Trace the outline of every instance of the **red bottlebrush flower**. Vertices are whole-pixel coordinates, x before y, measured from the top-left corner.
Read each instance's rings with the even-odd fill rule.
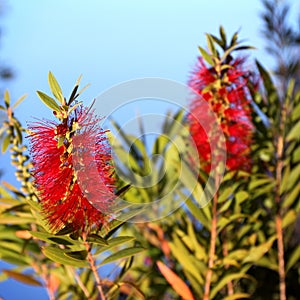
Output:
[[[85,231],[99,227],[106,222],[109,209],[114,198],[114,180],[112,176],[111,154],[110,149],[105,133],[99,126],[99,119],[87,109],[78,108],[60,124],[48,121],[34,123],[29,126],[34,181],[44,213],[51,229],[57,231],[68,225],[75,231]]]
[[[208,112],[203,109],[201,104],[202,100],[208,102],[210,109],[216,114],[219,124],[223,131],[226,140],[227,154],[226,166],[228,170],[242,170],[249,171],[251,166],[250,151],[250,147],[252,139],[252,132],[253,128],[251,116],[250,95],[247,84],[249,83],[250,75],[245,71],[243,66],[245,59],[231,59],[230,67],[218,73],[217,68],[213,67],[208,68],[201,59],[189,82],[189,86],[194,90],[199,97],[192,100],[190,107],[190,114],[189,119],[191,135],[197,147],[201,163],[205,171],[209,172],[211,168],[216,166],[218,162],[211,162],[210,144],[218,145],[218,137],[214,135],[214,128],[210,127],[211,129],[205,132],[198,120],[202,122],[206,122]]]

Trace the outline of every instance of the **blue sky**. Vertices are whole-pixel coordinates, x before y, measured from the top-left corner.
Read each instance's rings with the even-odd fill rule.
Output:
[[[258,48],[252,54],[267,66],[271,66],[271,60],[262,49],[264,45],[259,30],[262,25],[259,14],[262,8],[260,0],[229,0],[225,1],[215,0],[206,1],[202,0],[175,1],[165,0],[116,0],[112,1],[46,0],[28,0],[24,1],[8,1],[6,11],[0,26],[4,33],[1,42],[0,54],[3,61],[12,66],[17,76],[7,85],[14,100],[26,92],[29,96],[16,112],[23,123],[35,117],[40,118],[49,116],[49,112],[37,98],[35,91],[40,90],[48,92],[47,78],[48,70],[52,71],[60,83],[67,96],[79,74],[83,75],[83,84],[91,83],[91,87],[83,94],[87,104],[100,93],[111,86],[127,80],[144,77],[160,77],[186,83],[198,55],[197,45],[205,46],[205,32],[217,34],[219,26],[223,25],[228,35],[232,35],[236,30],[240,29],[240,37]],[[10,300],[25,299],[47,299],[45,292],[39,288],[29,288],[14,281],[0,283],[0,297]],[[11,178],[12,171],[7,164],[7,156],[0,156],[1,168],[5,168],[5,179]]]

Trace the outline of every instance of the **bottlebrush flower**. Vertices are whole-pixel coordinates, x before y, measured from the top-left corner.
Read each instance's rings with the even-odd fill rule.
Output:
[[[209,130],[205,132],[198,120],[202,122],[211,122],[208,113],[201,103],[204,101],[208,102],[210,109],[216,114],[219,124],[223,131],[226,140],[227,154],[226,166],[228,170],[242,170],[249,171],[251,166],[250,149],[253,128],[251,116],[251,108],[250,104],[251,98],[248,87],[249,80],[252,80],[250,74],[244,68],[244,59],[239,58],[235,59],[231,58],[224,68],[220,72],[222,64],[208,67],[200,56],[199,62],[189,81],[189,85],[197,95],[191,102],[189,119],[191,135],[195,143],[198,150],[200,160],[204,170],[208,172],[217,165],[218,162],[212,162],[210,144],[218,145],[218,136],[214,135],[215,129],[212,124]]]
[[[85,231],[99,227],[106,222],[110,206],[113,201],[114,181],[112,174],[111,157],[110,148],[105,133],[99,126],[99,119],[88,108],[77,107],[72,114],[66,117],[60,124],[47,120],[30,124],[29,128],[30,134],[30,140],[33,168],[34,183],[45,215],[51,229],[57,231],[69,225],[75,231]]]

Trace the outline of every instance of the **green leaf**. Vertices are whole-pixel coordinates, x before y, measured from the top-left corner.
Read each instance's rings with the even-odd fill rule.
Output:
[[[287,185],[287,189],[290,190],[295,187],[294,185],[299,183],[300,179],[299,181],[300,173],[300,164],[299,164],[295,167],[294,167],[290,173],[290,175],[289,180]]]
[[[290,131],[287,136],[286,139],[289,142],[294,139],[300,139],[300,121],[298,121]]]
[[[15,124],[15,128],[14,126],[16,133],[17,139],[20,145],[21,144],[22,144],[23,139],[22,130],[22,129],[19,124]]]
[[[187,199],[186,204],[193,216],[204,226],[209,230],[210,230],[211,225],[207,217],[203,212],[203,208],[198,207],[200,206],[195,205],[191,199]],[[209,207],[209,205],[208,205],[204,207]]]
[[[297,215],[295,211],[291,209],[292,210],[287,211],[287,212],[284,216],[282,220],[282,227],[283,229],[292,223],[295,222]]]
[[[206,62],[213,66],[214,66],[214,62],[210,54],[204,49],[202,47],[198,46],[198,48],[202,56]]]
[[[44,255],[55,262],[65,265],[70,265],[72,266],[82,268],[80,267],[85,267],[87,266],[87,262],[70,257],[65,255],[65,252],[61,249],[50,246],[46,246],[48,247],[42,247],[42,251]]]
[[[284,197],[284,198],[282,206],[283,208],[287,208],[291,206],[294,202],[297,198],[298,199],[300,192],[300,184],[297,185],[297,186],[293,188],[289,194]]]
[[[203,278],[202,278],[196,263],[197,259],[191,254],[180,239],[176,234],[171,235],[173,238],[169,243],[172,253],[177,260],[184,269],[184,271],[190,273],[197,280],[198,284],[203,284]]]
[[[103,260],[100,264],[100,266],[113,262],[122,258],[130,257],[143,251],[145,251],[145,248],[139,247],[132,247],[124,249],[123,249],[115,253],[114,253]]]
[[[249,253],[249,251],[245,249],[240,249],[232,251],[228,254],[227,258],[232,259],[239,261],[243,260]]]
[[[20,200],[19,200],[12,198],[8,198],[4,197],[6,198],[0,198],[0,203],[3,203],[14,206],[15,205],[19,205],[21,203]]]
[[[73,240],[70,238],[66,236],[59,236],[55,235],[45,232],[28,231],[34,237],[40,240],[47,242],[51,244],[56,244],[68,246],[74,245],[72,246],[79,246],[81,245],[80,242]]]
[[[4,95],[4,100],[6,108],[8,108],[10,105],[10,95],[8,91],[9,90],[5,90]]]
[[[286,272],[288,272],[300,259],[300,245],[298,245],[289,256],[288,261],[287,259]]]
[[[84,86],[78,93],[78,95],[80,95],[88,88],[90,88],[88,87],[92,84],[88,84]]]
[[[223,27],[224,26],[220,26],[219,30],[220,36],[223,42],[224,46],[225,49],[226,47],[226,42],[227,40],[225,31]],[[236,36],[237,39],[237,33],[235,34]]]
[[[232,300],[247,299],[251,297],[251,295],[246,293],[239,293],[235,294],[228,296],[222,299],[225,300]]]
[[[235,280],[241,279],[244,278],[252,280],[254,279],[249,275],[241,273],[237,273],[235,274],[231,274],[227,275],[224,277],[212,288],[210,296],[210,299],[214,299],[217,295],[220,290],[229,282]]]
[[[31,260],[29,256],[26,256],[20,254],[22,253],[11,250],[11,246],[9,249],[5,248],[2,248],[0,245],[0,260],[3,260],[12,264],[22,266],[30,265]]]
[[[59,106],[54,99],[44,93],[40,91],[37,91],[37,94],[44,104],[50,108],[52,110],[58,112],[60,112],[60,108]]]
[[[12,278],[16,280],[25,284],[31,285],[34,286],[42,286],[42,283],[41,283],[37,280],[31,276],[29,275],[23,274],[15,271],[9,270],[2,270],[3,274],[4,273],[11,278]]]
[[[207,259],[207,253],[204,246],[197,240],[197,237],[195,232],[193,223],[188,219],[187,218],[188,226],[187,231],[189,239],[191,240],[195,255],[196,258],[200,260],[206,261]]]
[[[17,106],[21,104],[27,96],[27,94],[25,94],[19,98],[14,104],[12,108],[14,110]]]
[[[256,61],[256,64],[258,68],[260,74],[263,80],[264,86],[266,90],[267,94],[268,103],[266,107],[267,111],[267,116],[272,119],[275,120],[278,110],[277,108],[281,106],[279,99],[278,94],[275,87],[273,83],[270,75],[258,61]]]
[[[223,204],[219,210],[219,213],[222,213],[229,209],[229,208],[231,205],[233,201],[233,199],[230,199],[228,200]]]
[[[19,196],[23,196],[16,187],[9,183],[5,181],[2,181],[2,185],[8,189],[10,191],[14,193]],[[1,193],[5,195],[5,194],[2,190]]]
[[[233,51],[248,50],[255,50],[258,48],[251,46],[247,45],[249,46],[242,46],[236,47]]]
[[[300,117],[300,104],[298,104],[293,110],[291,116],[292,121],[297,121]]]
[[[127,242],[134,240],[135,238],[131,236],[117,236],[119,237],[111,238],[111,239],[107,241],[108,245],[100,248],[101,249],[97,250],[96,254],[99,254],[105,251],[109,250],[114,247],[119,246]]]
[[[276,272],[278,272],[278,266],[277,262],[272,261],[272,257],[262,256],[264,257],[262,257],[254,263],[258,266],[262,266],[261,267],[267,268]]]
[[[206,36],[208,47],[210,51],[214,57],[217,57],[217,52],[215,47],[213,38],[208,34],[206,34]]]
[[[276,236],[272,236],[274,237],[268,238],[270,239],[266,242],[254,247],[251,247],[249,255],[243,260],[243,263],[246,263],[258,261],[264,254],[268,252],[271,247],[272,247],[274,240],[276,240]]]
[[[48,75],[48,80],[50,88],[55,98],[62,104],[64,104],[64,99],[63,94],[61,88],[53,74],[50,71]]]
[[[235,194],[235,198],[238,204],[240,204],[246,200],[247,200],[249,196],[248,192],[244,191],[240,191]]]
[[[300,162],[300,148],[299,146],[293,151],[292,158],[293,163],[297,163]]]
[[[88,242],[95,243],[101,245],[109,245],[107,240],[106,240],[100,236],[96,234],[90,234],[89,236],[88,234],[87,240]]]
[[[230,199],[228,198],[233,198],[234,193],[235,189],[238,186],[231,185],[233,186],[229,186],[224,189],[223,188],[219,195],[218,199],[218,203],[220,203],[220,204],[225,201],[228,200]]]
[[[211,37],[214,41],[215,42],[222,48],[224,49],[225,46],[224,41],[221,40],[214,35],[210,34],[212,35],[210,35]]]
[[[2,214],[0,220],[0,224],[11,224],[9,225],[15,224],[13,225],[20,224],[29,224],[33,223],[34,224],[36,220],[32,217],[21,217],[17,215],[13,215],[7,214],[8,215]]]
[[[265,178],[255,179],[255,178],[251,180],[249,186],[249,190],[251,191],[257,188],[258,187],[260,187],[260,189],[262,185],[265,185],[271,183],[273,181],[272,178]]]
[[[70,251],[64,253],[65,256],[79,260],[85,260],[87,256],[88,252],[85,250],[81,250],[83,251],[72,251],[68,252]]]
[[[7,149],[10,144],[11,135],[10,137],[10,135],[6,135],[3,141],[2,146],[2,153],[5,153]]]

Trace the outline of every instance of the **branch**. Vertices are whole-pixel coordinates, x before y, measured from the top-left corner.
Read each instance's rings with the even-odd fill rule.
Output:
[[[97,270],[97,269],[94,258],[91,252],[91,244],[85,241],[84,243],[85,246],[87,251],[87,258],[92,272],[96,281],[97,288],[100,296],[100,300],[106,300],[106,298],[102,288],[102,281]],[[83,239],[85,240],[85,238]]]
[[[213,198],[212,215],[211,233],[210,236],[210,246],[208,262],[208,270],[206,274],[204,292],[203,300],[209,300],[211,286],[212,274],[213,274],[214,260],[216,249],[217,229],[217,211],[218,197],[218,193],[216,193]],[[218,176],[217,176],[215,185],[216,184],[218,186],[219,179]]]

